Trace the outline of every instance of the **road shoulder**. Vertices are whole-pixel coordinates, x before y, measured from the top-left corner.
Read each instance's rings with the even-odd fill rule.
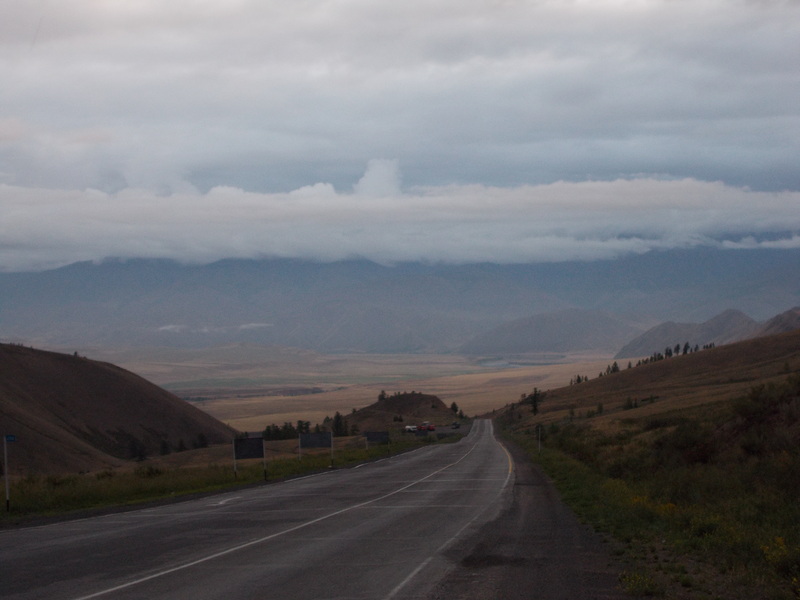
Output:
[[[552,483],[537,465],[533,465],[521,449],[504,441],[505,446],[514,458],[515,478],[511,504],[496,519],[486,524],[474,535],[450,548],[446,555],[454,565],[452,570],[427,596],[428,600],[459,598],[463,600],[475,600],[488,598],[554,600],[580,598],[584,600],[615,600],[629,597],[620,589],[618,576],[623,567],[614,558],[608,544],[587,526],[580,523],[575,515],[562,501]]]

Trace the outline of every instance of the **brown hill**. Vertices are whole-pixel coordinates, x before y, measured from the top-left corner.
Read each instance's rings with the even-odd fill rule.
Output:
[[[409,425],[417,425],[424,421],[440,426],[449,425],[456,417],[452,410],[437,396],[413,391],[398,393],[391,395],[381,394],[377,402],[345,416],[349,426],[356,425],[361,432],[368,431],[381,431],[400,428]]]
[[[17,442],[9,445],[10,472],[24,474],[87,471],[122,465],[126,460],[209,444],[229,442],[234,432],[231,428],[168,392],[134,374],[113,365],[76,356],[38,350],[0,343],[0,434],[16,436]]]
[[[786,333],[751,339],[697,352],[645,364],[627,370],[622,363],[620,372],[600,377],[588,373],[589,381],[547,391],[545,399],[540,403],[538,416],[534,417],[529,407],[512,406],[511,410],[518,412],[519,426],[525,427],[533,423],[549,422],[594,414],[592,421],[597,426],[618,427],[623,420],[668,412],[678,412],[742,396],[756,385],[781,382],[791,373],[800,372],[800,329]],[[633,412],[625,409],[632,406],[638,409]],[[596,415],[601,405],[602,413]]]
[[[657,352],[663,352],[666,347],[672,347],[678,344],[682,346],[688,343],[690,347],[710,345],[721,345],[757,336],[761,325],[740,311],[729,309],[707,321],[700,323],[687,323],[665,322],[654,327],[630,341],[616,354],[615,358],[630,358],[648,356]],[[779,333],[777,330],[769,333]]]
[[[791,309],[774,317],[763,324],[762,328],[758,331],[757,336],[772,335],[789,331],[800,329],[800,306]]]

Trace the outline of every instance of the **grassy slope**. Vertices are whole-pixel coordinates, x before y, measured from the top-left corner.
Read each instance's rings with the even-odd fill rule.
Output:
[[[16,479],[11,486],[10,511],[0,511],[0,528],[57,518],[95,515],[152,502],[173,501],[189,495],[213,492],[240,486],[264,484],[264,476],[271,482],[341,467],[346,467],[400,453],[437,441],[435,437],[419,438],[415,436],[396,435],[389,446],[372,444],[367,448],[362,438],[356,436],[335,438],[333,455],[328,449],[310,449],[297,456],[297,440],[270,441],[265,444],[266,462],[261,459],[240,460],[234,473],[230,445],[198,449],[155,457],[117,469],[108,469],[93,473],[35,476]],[[455,442],[461,436],[451,436],[437,443]]]
[[[458,417],[437,396],[416,392],[405,393],[387,394],[386,397],[370,405],[345,416],[349,424],[357,426],[359,431],[380,431],[387,430],[396,431],[401,430],[407,425],[417,425],[424,421],[428,421],[440,427],[448,425]]]
[[[567,499],[584,519],[618,539],[633,567],[623,578],[624,587],[634,594],[689,598],[791,598],[800,595],[800,441],[800,331],[731,345],[652,363],[615,373],[575,385],[548,391],[535,416],[529,404],[511,406],[498,420],[549,471]],[[544,451],[536,452],[540,425]]]
[[[0,433],[17,435],[17,441],[9,451],[10,473],[17,475],[87,471],[117,466],[132,456],[131,450],[150,455],[159,454],[163,444],[173,450],[177,449],[182,441],[189,448],[201,433],[209,443],[228,442],[234,432],[221,422],[144,379],[113,365],[70,355],[0,344]]]

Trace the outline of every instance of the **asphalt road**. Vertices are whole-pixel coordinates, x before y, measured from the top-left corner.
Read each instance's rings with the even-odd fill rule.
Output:
[[[477,533],[504,515],[512,503],[515,478],[510,455],[494,438],[490,421],[476,421],[469,436],[456,444],[437,445],[353,469],[334,470],[320,475],[151,508],[0,532],[0,598],[9,599],[87,600],[91,598],[227,600],[276,598],[303,599],[421,599],[437,593],[458,567],[458,549],[469,550]]]
[[[527,460],[523,451],[510,444],[509,449],[515,459],[515,475],[510,505],[473,535],[456,540],[444,551],[451,560],[452,567],[427,595],[426,600],[623,600],[631,598],[620,589],[619,576],[625,568],[613,554],[610,545],[587,526],[579,522],[575,515],[561,500],[553,484],[538,467]]]

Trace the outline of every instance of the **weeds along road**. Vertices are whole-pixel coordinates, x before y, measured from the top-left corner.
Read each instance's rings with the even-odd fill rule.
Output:
[[[437,445],[359,467],[157,507],[0,532],[0,596],[6,600],[171,599],[179,598],[236,600],[257,598],[398,600],[444,598],[538,598],[614,598],[615,575],[608,569],[606,554],[561,503],[551,486],[524,460],[514,470],[511,455],[494,439],[491,421],[476,421],[469,436],[457,443]]]
[[[0,532],[0,597],[7,599],[174,599],[327,598],[400,599],[421,597],[451,568],[446,549],[498,515],[510,493],[513,474],[511,458],[493,437],[490,421],[477,421],[468,437],[457,443],[436,445],[358,468],[337,470],[315,476],[173,504],[97,517]]]

